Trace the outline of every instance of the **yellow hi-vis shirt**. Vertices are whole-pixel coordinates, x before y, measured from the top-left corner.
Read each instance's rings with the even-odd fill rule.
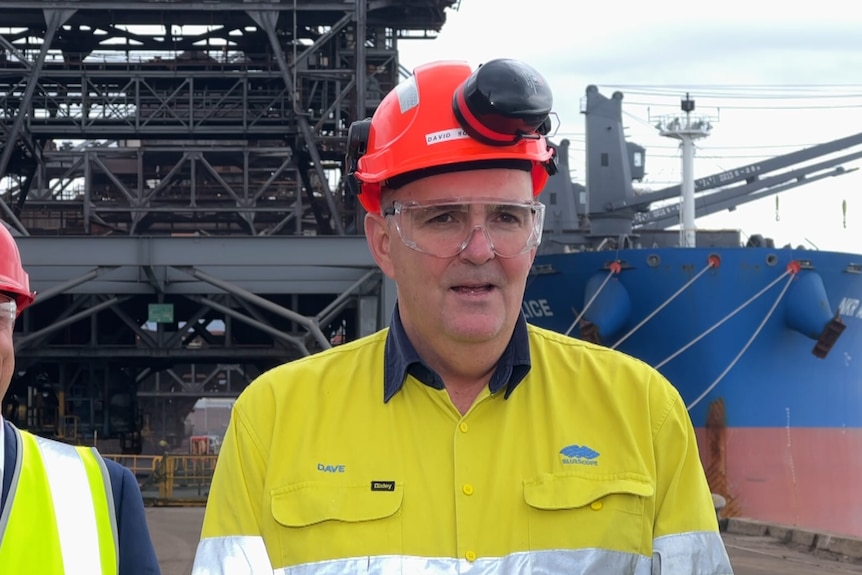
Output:
[[[79,575],[116,575],[118,567],[117,528],[113,499],[108,474],[103,461],[91,448],[72,446],[46,439],[13,428],[17,443],[17,462],[6,462],[6,473],[14,473],[8,500],[0,517],[0,574]]]
[[[689,417],[678,393],[660,374],[636,359],[529,325],[531,370],[509,397],[485,389],[462,417],[445,391],[435,389],[409,376],[388,403],[383,402],[383,359],[387,331],[272,369],[253,382],[237,401],[215,471],[193,573],[203,575],[240,572],[289,574],[442,573],[501,574],[554,573],[719,575],[732,572],[720,535]]]

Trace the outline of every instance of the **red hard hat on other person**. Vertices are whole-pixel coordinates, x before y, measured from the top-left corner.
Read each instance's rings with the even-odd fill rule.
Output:
[[[29,277],[23,268],[18,247],[13,237],[5,226],[0,223],[0,291],[7,293],[16,300],[18,314],[33,302],[35,295],[29,290]]]
[[[387,94],[370,120],[355,121],[350,127],[347,161],[348,183],[367,211],[379,213],[381,188],[395,188],[415,179],[445,172],[493,167],[518,167],[531,171],[534,197],[540,193],[550,175],[556,172],[556,152],[543,137],[548,132],[552,95],[545,81],[533,68],[516,60],[492,60],[474,71],[464,62],[445,61],[426,64],[415,69],[413,75]]]

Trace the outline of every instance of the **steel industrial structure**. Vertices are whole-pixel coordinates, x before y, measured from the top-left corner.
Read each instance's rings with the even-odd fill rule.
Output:
[[[139,451],[141,428],[155,440],[180,436],[183,418],[201,396],[234,396],[265,368],[377,329],[384,323],[395,296],[374,265],[357,231],[358,204],[344,194],[341,175],[349,122],[370,115],[384,94],[399,81],[398,41],[435,35],[445,23],[445,9],[457,8],[456,0],[170,0],[83,0],[77,1],[3,0],[0,17],[0,218],[18,236],[23,258],[39,298],[18,322],[16,337],[17,370],[3,413],[27,427],[64,436],[119,437],[125,449]]]

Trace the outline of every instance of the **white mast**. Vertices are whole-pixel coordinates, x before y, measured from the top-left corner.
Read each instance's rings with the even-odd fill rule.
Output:
[[[695,110],[695,102],[687,95],[681,102],[681,108],[685,115],[664,117],[656,125],[661,135],[679,140],[682,151],[682,175],[680,209],[680,247],[696,247],[695,199],[694,194],[694,140],[710,135],[711,123],[706,117],[692,117],[691,113]]]

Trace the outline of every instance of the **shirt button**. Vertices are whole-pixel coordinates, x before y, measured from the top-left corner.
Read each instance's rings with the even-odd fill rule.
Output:
[[[472,562],[476,560],[477,558],[477,554],[473,551],[468,551],[465,553],[465,557],[467,561]]]
[[[590,504],[591,509],[596,510],[596,511],[602,509],[603,505],[604,504],[600,501],[595,501]]]
[[[474,489],[472,485],[470,484],[464,484],[462,487],[462,492],[466,495],[471,495],[474,493]]]
[[[460,422],[459,428],[461,432],[466,433],[469,431],[469,425],[466,423],[462,422],[461,424]]]

